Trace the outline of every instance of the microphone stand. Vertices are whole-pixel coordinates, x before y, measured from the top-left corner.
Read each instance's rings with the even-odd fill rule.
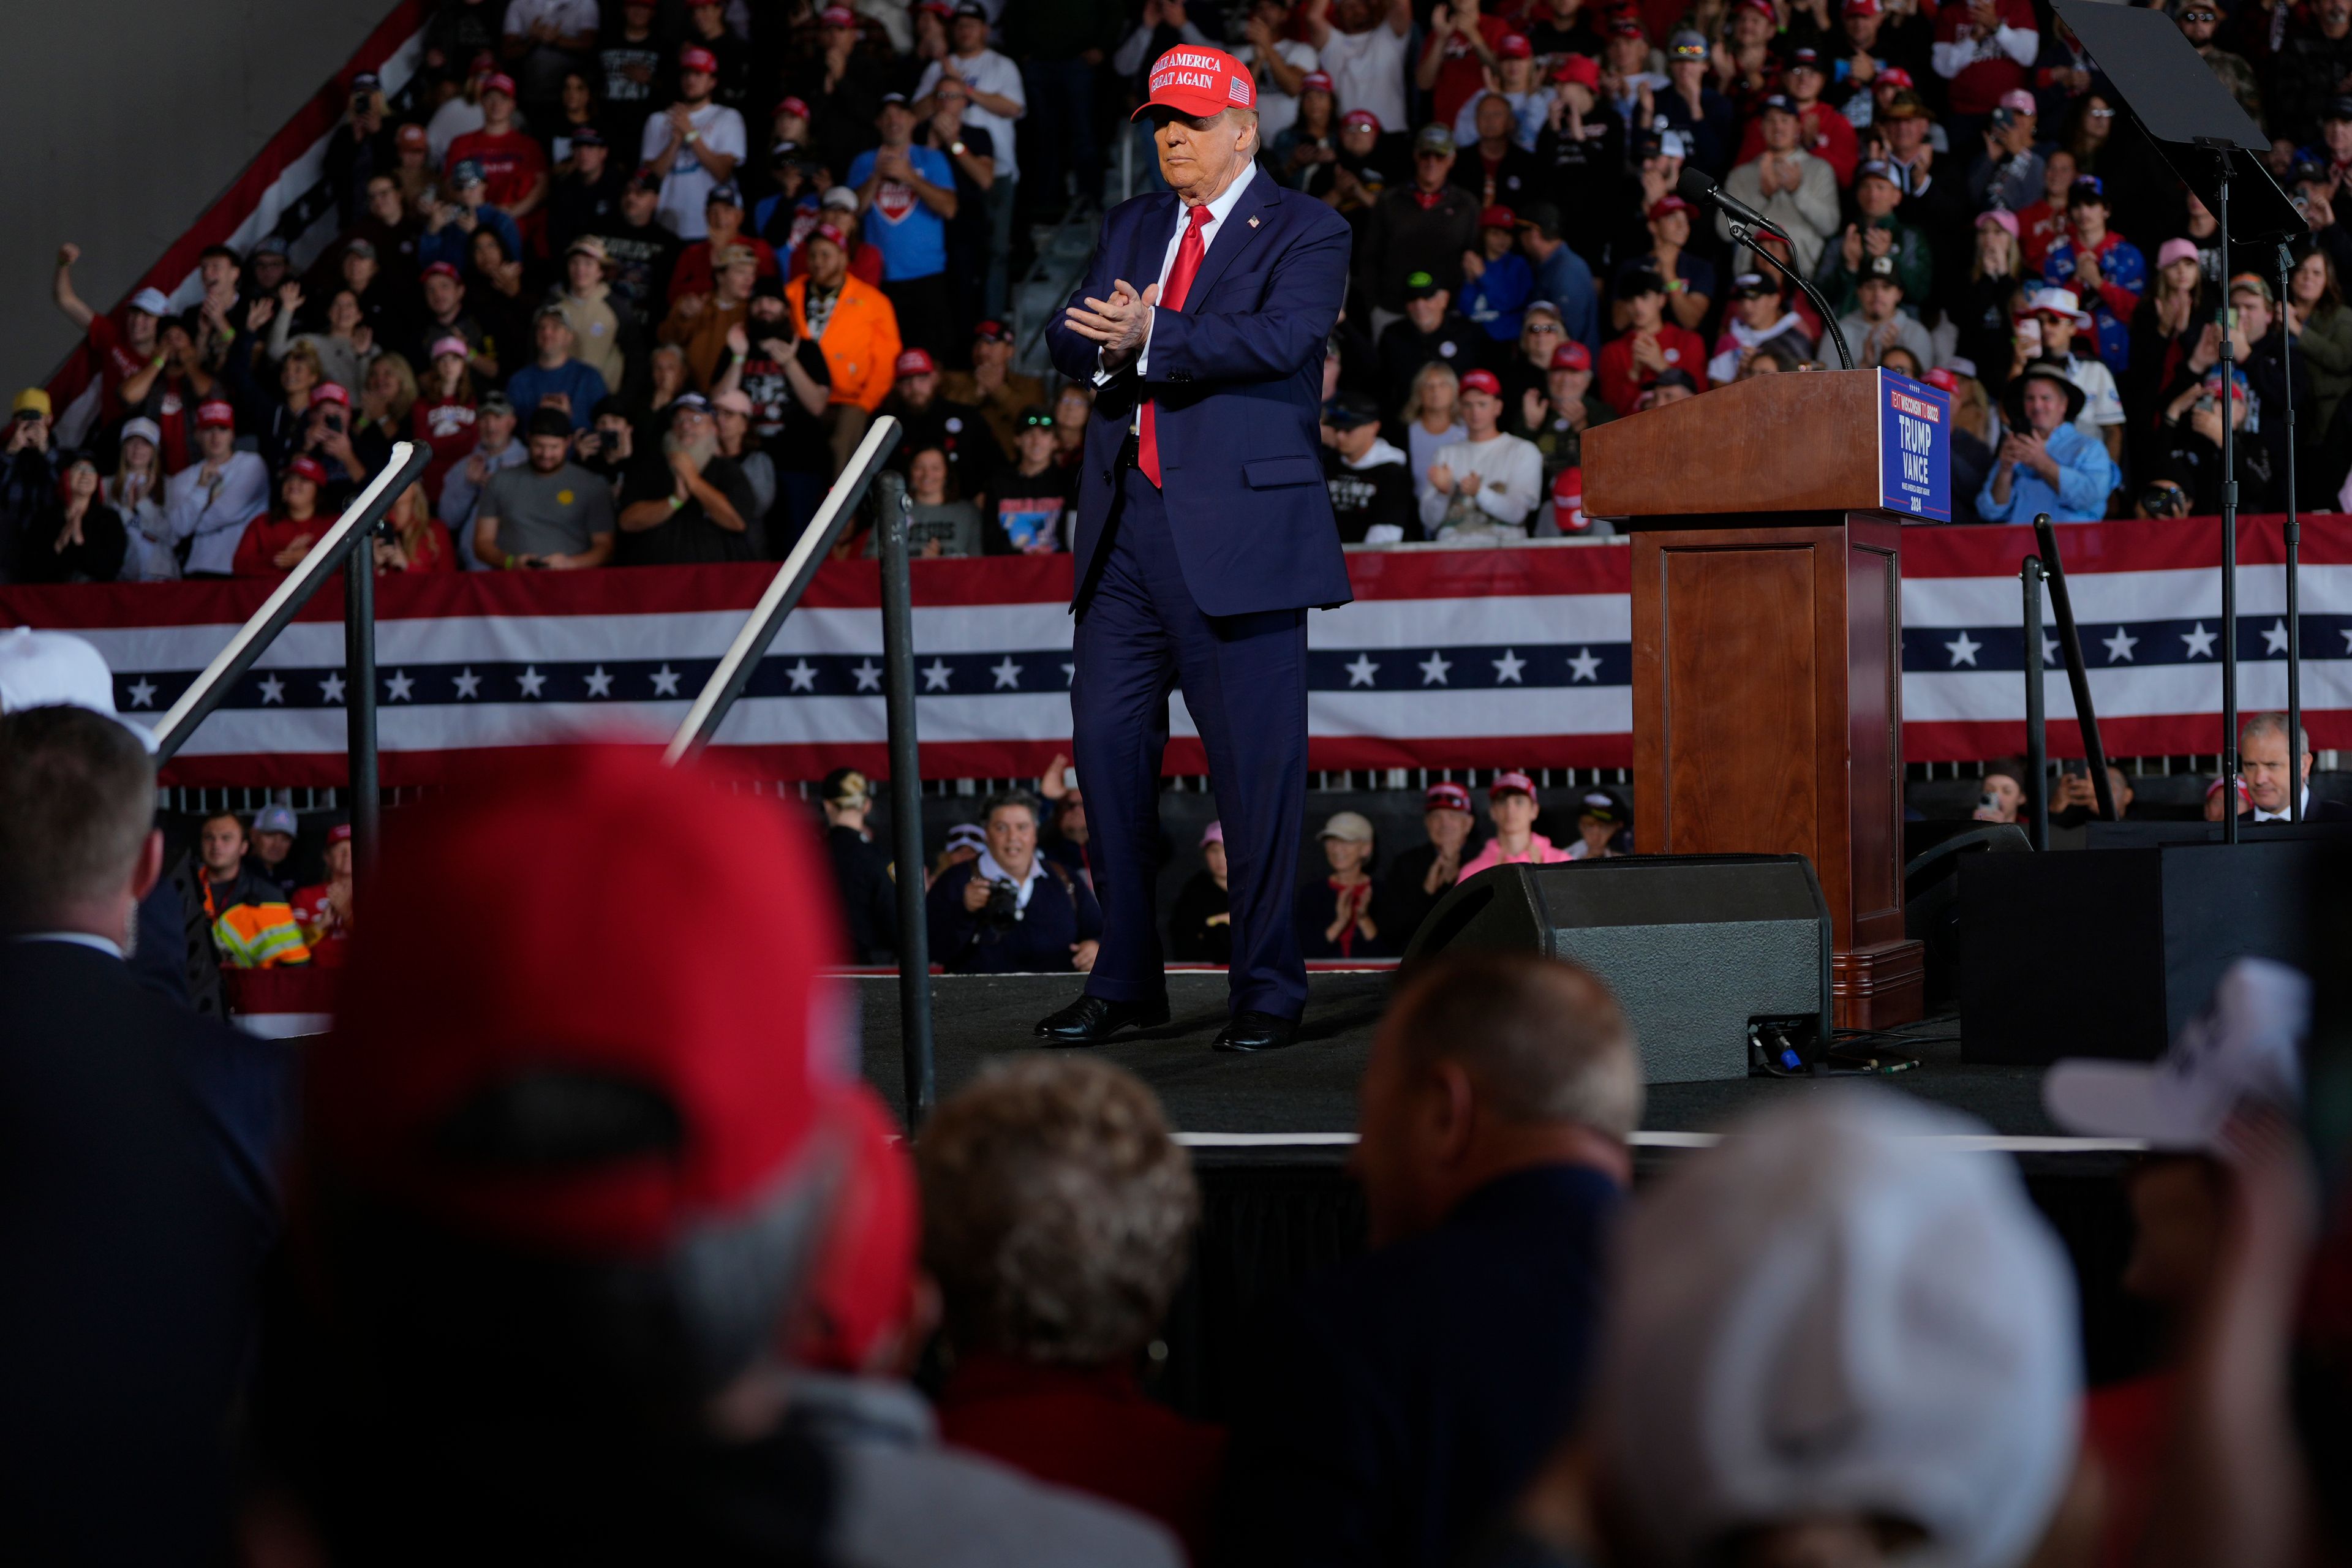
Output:
[[[1733,239],[1769,264],[1797,287],[1816,310],[1837,351],[1843,369],[1850,371],[1855,368],[1849,346],[1828,303],[1812,284],[1757,242],[1758,228],[1716,202]],[[1711,201],[1718,193],[1711,186],[1706,194]]]

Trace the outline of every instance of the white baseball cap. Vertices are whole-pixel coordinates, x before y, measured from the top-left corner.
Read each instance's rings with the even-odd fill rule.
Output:
[[[2075,1290],[2066,1257],[2006,1156],[1952,1148],[1950,1140],[1985,1132],[1975,1121],[1885,1090],[1838,1088],[1784,1101],[1735,1125],[1721,1145],[1685,1159],[1636,1203],[1623,1228],[1610,1305],[1611,1337],[1598,1359],[1594,1439],[1610,1483],[1645,1544],[1664,1564],[1699,1564],[1737,1531],[1823,1515],[1858,1514],[1909,1521],[1927,1533],[1926,1559],[1951,1568],[2011,1568],[2041,1539],[2074,1464],[2081,1383]]]
[[[2303,1100],[2299,1045],[2309,1031],[2312,987],[2307,976],[2284,964],[2257,957],[2241,957],[2223,973],[2209,1007],[2189,1022],[2166,1055],[2153,1064],[2071,1058],[2054,1064],[2043,1079],[2043,1102],[2053,1121],[2082,1135],[2141,1138],[2160,1150],[2210,1150],[2232,1110],[2249,1099],[2294,1111]]]
[[[84,639],[65,632],[41,631],[21,626],[0,632],[0,714],[43,706],[77,706],[114,717],[138,736],[151,754],[157,747],[156,736],[149,727],[119,715],[114,702],[111,672],[97,648]]]

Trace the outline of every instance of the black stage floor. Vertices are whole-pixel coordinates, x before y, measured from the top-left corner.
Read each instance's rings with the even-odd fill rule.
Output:
[[[1169,976],[1173,1017],[1162,1028],[1121,1036],[1099,1053],[1144,1078],[1159,1094],[1173,1125],[1199,1149],[1266,1147],[1275,1137],[1346,1134],[1355,1127],[1355,1091],[1394,971],[1318,972],[1310,976],[1310,1000],[1299,1045],[1258,1057],[1216,1053],[1209,1046],[1225,1018],[1226,977],[1222,971],[1174,971]],[[967,1082],[990,1056],[1033,1047],[1034,1023],[1079,994],[1078,976],[1029,975],[932,977],[938,1092],[942,1099]],[[1954,1019],[1948,1016],[1906,1030],[1904,1043],[1877,1042],[1887,1053],[1917,1059],[1918,1068],[1877,1081],[1971,1114],[2002,1135],[2035,1140],[2057,1135],[2040,1105],[2040,1068],[1963,1064]],[[1811,1091],[1812,1083],[1759,1079],[1650,1086],[1644,1131],[1665,1134],[1710,1131],[1773,1097]],[[860,978],[865,1074],[898,1110],[904,1111],[897,979],[868,976]],[[1320,1146],[1336,1161],[1345,1150],[1336,1144],[1300,1143],[1288,1150],[1295,1156]],[[1244,1135],[1228,1147],[1213,1142],[1217,1135]]]

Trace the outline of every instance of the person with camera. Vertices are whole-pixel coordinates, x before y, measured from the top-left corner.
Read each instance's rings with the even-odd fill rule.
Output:
[[[2057,521],[2097,521],[2105,516],[2107,497],[2118,480],[2117,468],[2099,441],[2084,434],[2076,423],[2085,402],[2084,391],[2068,376],[2065,367],[2050,360],[2034,360],[2011,384],[2006,400],[2010,431],[1999,447],[1994,468],[1976,499],[1979,515],[1987,522],[2025,521],[2046,510]]]
[[[931,956],[950,973],[1087,973],[1093,969],[1102,926],[1101,910],[1084,884],[1037,853],[1041,803],[1024,790],[993,795],[984,805],[983,827],[988,846],[975,859],[943,870],[926,897]]]

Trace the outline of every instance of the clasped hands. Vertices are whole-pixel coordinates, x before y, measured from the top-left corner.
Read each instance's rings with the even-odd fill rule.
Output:
[[[1087,297],[1082,306],[1070,306],[1066,314],[1071,330],[1100,345],[1101,362],[1106,371],[1121,371],[1139,358],[1148,340],[1160,288],[1156,283],[1139,290],[1126,279],[1116,279],[1108,300]]]

